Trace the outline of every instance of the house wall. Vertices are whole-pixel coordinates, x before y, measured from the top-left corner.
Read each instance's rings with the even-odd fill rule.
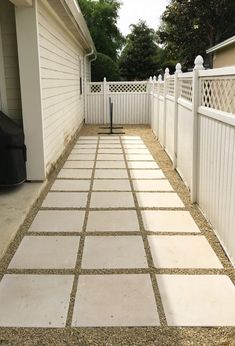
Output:
[[[217,68],[229,66],[235,66],[235,43],[226,47],[215,52],[213,59],[213,68]]]
[[[40,69],[42,93],[43,120],[46,168],[47,173],[62,153],[71,138],[82,123],[84,118],[84,94],[80,96],[80,77],[84,78],[84,53],[77,40],[51,8],[44,1],[38,1],[38,8],[39,51],[40,59]]]
[[[15,16],[15,9],[13,4],[8,0],[0,0],[0,33],[1,37],[0,42],[1,46],[0,50],[2,57],[1,66],[2,64],[1,75],[1,90],[2,98],[5,97],[5,99],[0,103],[5,103],[4,108],[1,109],[6,112],[8,116],[19,123],[22,123],[22,116],[21,97],[20,88],[19,69],[17,47],[16,31]]]

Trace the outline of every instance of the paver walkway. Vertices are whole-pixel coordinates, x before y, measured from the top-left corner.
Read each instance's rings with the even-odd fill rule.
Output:
[[[235,288],[230,278],[222,273],[223,266],[181,200],[168,181],[139,136],[85,136],[80,136],[77,142],[46,197],[38,213],[11,260],[7,271],[0,281],[0,327],[74,327],[141,326],[235,326]]]

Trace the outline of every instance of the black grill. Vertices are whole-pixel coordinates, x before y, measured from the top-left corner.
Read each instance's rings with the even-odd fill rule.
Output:
[[[0,186],[9,186],[18,185],[22,183],[26,180],[26,147],[24,143],[24,134],[22,129],[13,121],[4,114],[5,113],[0,112]]]

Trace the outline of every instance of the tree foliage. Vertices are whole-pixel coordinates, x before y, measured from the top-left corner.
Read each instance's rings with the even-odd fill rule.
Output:
[[[124,79],[131,80],[144,80],[157,73],[157,71],[159,68],[158,53],[160,49],[155,42],[155,34],[154,30],[149,28],[144,21],[139,21],[139,23],[131,26],[131,33],[127,37],[126,44],[121,54],[119,62],[120,69],[121,75]]]
[[[235,34],[235,0],[171,0],[162,16],[162,22],[157,34],[159,43],[164,44],[169,58],[177,59],[187,67],[192,67],[195,57],[199,54],[208,59],[206,53],[206,49],[222,41]]]
[[[121,3],[117,0],[78,0],[79,5],[82,11],[86,21],[95,45],[97,51],[104,54],[108,56],[116,62],[117,56],[119,51],[123,45],[124,39],[117,26],[118,13]]]
[[[113,61],[110,57],[101,53],[97,53],[97,58],[92,64],[91,79],[94,83],[95,82],[103,81],[104,77],[106,77],[108,81],[116,81],[120,80],[120,76],[119,69],[117,63]]]

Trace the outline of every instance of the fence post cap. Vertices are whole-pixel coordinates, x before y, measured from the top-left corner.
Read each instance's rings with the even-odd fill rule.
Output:
[[[166,68],[165,71],[165,76],[169,76],[170,75],[169,71],[170,73],[169,68]]]
[[[180,73],[182,73],[181,67],[182,69],[182,67],[180,63],[177,63],[175,68],[176,68],[175,74]]]
[[[149,82],[153,82],[151,81],[153,80],[151,76],[150,75]]]
[[[153,81],[154,82],[156,82],[156,76],[154,74]]]
[[[105,76],[104,78],[104,82],[108,81],[107,80]]]
[[[204,69],[204,65],[203,67],[204,60],[202,56],[200,55],[199,55],[195,58],[194,65],[195,63],[194,70],[200,70]]]
[[[158,81],[162,81],[162,75],[159,75],[158,77]]]

